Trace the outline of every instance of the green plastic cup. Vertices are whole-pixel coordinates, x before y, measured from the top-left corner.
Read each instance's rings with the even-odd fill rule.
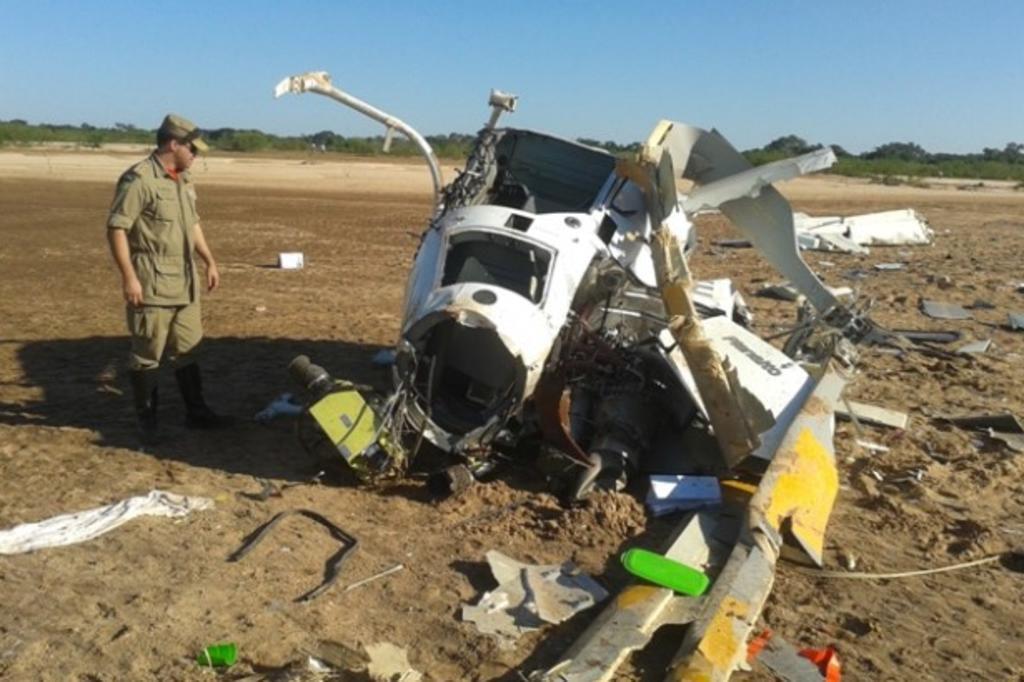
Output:
[[[233,665],[237,659],[237,646],[233,643],[222,643],[208,646],[201,652],[197,656],[196,660],[199,665],[211,667],[225,667]]]
[[[636,576],[660,586],[666,587],[680,593],[692,596],[699,596],[706,591],[710,583],[709,578],[701,571],[656,553],[640,548],[631,548],[622,555],[621,560],[627,571]]]

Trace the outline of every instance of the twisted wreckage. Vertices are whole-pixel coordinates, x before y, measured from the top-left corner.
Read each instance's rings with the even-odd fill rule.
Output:
[[[673,679],[725,680],[746,659],[746,643],[769,593],[780,553],[795,552],[821,565],[825,529],[839,485],[833,450],[834,409],[853,362],[856,343],[885,340],[885,333],[827,289],[801,258],[791,207],[771,183],[827,168],[836,160],[829,148],[754,168],[719,133],[661,120],[633,160],[535,131],[497,126],[501,114],[516,109],[516,97],[492,91],[490,120],[479,133],[464,170],[446,187],[429,144],[405,123],[333,87],[326,73],[312,72],[283,80],[275,94],[313,92],[331,97],[385,124],[387,148],[395,130],[409,138],[428,159],[436,202],[409,277],[389,396],[377,399],[299,357],[290,370],[309,390],[308,419],[362,480],[403,472],[426,440],[456,459],[445,480],[453,489],[492,466],[496,453],[528,438],[566,461],[565,497],[578,500],[596,487],[621,486],[628,477],[651,474],[701,474],[718,476],[725,492],[721,506],[687,515],[664,555],[704,571],[713,579],[706,595],[683,597],[666,588],[636,584],[619,594],[555,667],[538,677],[553,680],[609,680],[630,651],[643,647],[661,624],[689,624],[668,674]],[[803,296],[798,324],[781,351],[747,330],[747,311],[728,280],[693,281],[686,260],[696,243],[694,214],[720,210]]]

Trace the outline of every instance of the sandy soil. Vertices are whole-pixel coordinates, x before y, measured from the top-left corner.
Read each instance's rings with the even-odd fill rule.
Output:
[[[178,520],[142,518],[87,544],[0,558],[0,678],[16,680],[210,679],[191,658],[206,643],[235,641],[242,659],[224,678],[277,674],[333,641],[352,648],[385,640],[407,648],[411,662],[431,680],[506,680],[553,663],[597,611],[527,636],[507,651],[458,618],[459,606],[492,587],[483,552],[494,547],[518,559],[547,563],[572,559],[613,592],[627,582],[615,556],[628,546],[657,546],[675,521],[648,521],[634,496],[604,493],[585,509],[562,510],[533,471],[517,468],[457,499],[433,502],[418,477],[376,491],[346,486],[330,466],[320,485],[308,483],[325,466],[302,451],[286,422],[262,426],[245,420],[228,432],[201,435],[180,428],[183,413],[170,375],[162,383],[164,444],[144,450],[136,443],[124,370],[126,344],[118,283],[108,257],[102,227],[116,177],[135,157],[109,153],[50,152],[0,152],[0,528],[92,507],[157,488],[214,498],[217,508]],[[910,412],[910,428],[903,433],[867,426],[862,437],[890,447],[875,456],[856,446],[853,426],[842,424],[837,440],[842,486],[827,542],[827,567],[838,568],[853,556],[860,571],[895,571],[958,563],[1020,546],[1024,533],[1024,464],[1019,455],[931,419],[936,414],[1010,411],[1024,416],[1024,335],[1001,328],[1007,311],[1024,311],[1020,255],[1024,250],[1024,195],[1002,188],[979,190],[891,188],[824,176],[785,184],[796,209],[818,214],[845,214],[912,206],[926,215],[939,235],[932,248],[874,248],[869,256],[809,254],[828,284],[853,286],[875,301],[874,319],[893,328],[958,329],[966,339],[992,338],[993,350],[975,359],[865,353],[849,396]],[[203,300],[207,334],[204,361],[211,404],[245,418],[290,387],[283,368],[294,355],[305,352],[338,376],[386,387],[388,379],[368,360],[395,339],[403,284],[429,204],[429,176],[418,163],[347,163],[211,157],[197,171],[205,230],[221,265],[224,287]],[[1008,562],[952,573],[887,582],[820,579],[782,563],[764,621],[795,644],[838,647],[847,680],[1024,680],[1021,565]],[[699,277],[733,276],[756,314],[755,329],[766,335],[793,321],[792,305],[756,298],[752,290],[776,277],[752,251],[714,248],[713,240],[736,236],[721,218],[701,220],[701,248],[691,265]],[[336,544],[320,528],[290,519],[242,562],[225,562],[244,536],[279,510],[316,509],[361,540],[337,587],[309,604],[292,599],[318,583]],[[916,306],[920,296],[967,304],[983,298],[996,308],[974,310],[974,321],[940,323],[923,317]],[[630,665],[624,679],[657,679],[676,643],[668,635]],[[305,251],[308,268],[285,273],[272,267],[278,251]],[[849,281],[846,272],[897,259],[908,269]],[[406,570],[346,593],[340,587],[397,564]],[[284,489],[279,496],[256,500],[261,477]],[[935,276],[948,274],[954,286],[941,290]],[[899,482],[917,470],[921,481]],[[759,671],[746,679],[772,679]]]

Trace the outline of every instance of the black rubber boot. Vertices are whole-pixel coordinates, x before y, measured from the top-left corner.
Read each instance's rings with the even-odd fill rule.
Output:
[[[134,405],[138,422],[140,438],[144,444],[153,445],[159,442],[158,417],[158,369],[148,369],[146,370],[130,370],[130,376],[134,399]]]
[[[203,395],[200,369],[197,363],[191,363],[176,370],[175,374],[186,408],[186,414],[185,427],[196,429],[216,429],[228,427],[234,422],[233,418],[216,414],[206,404]]]

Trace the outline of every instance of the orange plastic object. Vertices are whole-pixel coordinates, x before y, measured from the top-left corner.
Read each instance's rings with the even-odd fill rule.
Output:
[[[841,666],[838,656],[834,647],[832,645],[822,649],[803,649],[799,651],[799,655],[806,658],[816,665],[823,675],[826,682],[841,682]]]
[[[773,635],[772,629],[766,629],[756,636],[748,643],[747,652],[747,662],[752,663],[756,659]]]

